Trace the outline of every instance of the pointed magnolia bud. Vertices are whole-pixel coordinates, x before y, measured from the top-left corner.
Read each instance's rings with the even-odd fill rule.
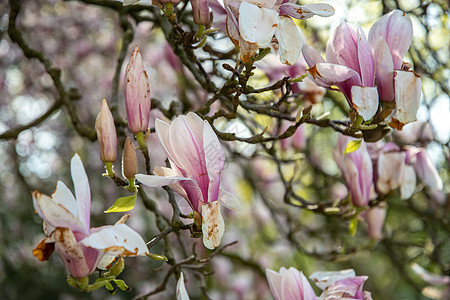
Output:
[[[386,206],[383,202],[380,206],[374,207],[373,207],[366,212],[366,216],[365,216],[367,224],[368,224],[368,233],[371,238],[379,240],[383,237],[383,235],[382,231],[385,220],[386,214]]]
[[[117,158],[117,139],[116,130],[113,117],[110,111],[105,99],[103,99],[101,110],[98,115],[96,121],[95,126],[99,143],[100,149],[100,157],[103,162],[114,162]]]
[[[130,139],[131,138],[127,138],[125,142],[123,153],[122,162],[122,170],[123,176],[129,179],[130,178],[134,178],[135,176],[138,172],[138,165],[136,153],[135,149]]]
[[[193,13],[194,21],[197,24],[201,24],[205,25],[208,24],[209,20],[209,7],[208,0],[191,0],[192,9]]]
[[[147,131],[148,127],[150,110],[151,109],[150,90],[148,76],[143,64],[142,58],[137,45],[132,54],[132,56],[126,70],[125,95],[125,100],[128,124],[130,130],[135,133]]]

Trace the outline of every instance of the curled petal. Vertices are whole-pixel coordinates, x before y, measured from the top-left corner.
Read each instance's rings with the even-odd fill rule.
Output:
[[[320,289],[325,290],[325,288],[336,281],[351,277],[355,277],[356,275],[354,270],[352,269],[345,269],[347,270],[335,271],[326,271],[316,272],[309,276],[310,279],[314,281],[314,282]]]
[[[239,29],[241,37],[248,42],[256,44],[258,47],[263,48],[268,47],[274,35],[277,26],[278,16],[278,12],[274,10],[265,8],[261,8],[256,5],[246,2],[242,2],[239,9]]]
[[[125,224],[116,224],[118,225],[110,226],[100,227],[98,231],[80,241],[81,244],[87,247],[103,251],[108,255],[135,256],[148,254],[148,249],[142,237],[136,232]]]
[[[352,101],[358,114],[362,116],[365,121],[370,120],[374,116],[378,109],[379,102],[377,88],[375,87],[356,86],[352,86],[351,93]]]
[[[214,201],[202,205],[202,223],[203,243],[207,249],[212,250],[220,245],[222,237],[224,233],[225,228],[225,224],[222,216],[220,212],[220,207],[218,201]]]
[[[339,280],[334,282],[327,287],[322,294],[320,298],[329,299],[341,299],[345,298],[362,299],[362,289],[364,284],[368,277],[366,276],[355,276],[357,277],[352,277]],[[357,293],[361,295],[361,297],[357,297]]]
[[[280,7],[280,14],[289,16],[298,19],[305,19],[310,18],[316,15],[324,17],[328,17],[334,15],[335,11],[333,7],[327,4],[322,4],[320,3],[316,4],[300,5],[293,3],[283,3]]]
[[[219,193],[219,202],[227,208],[232,210],[239,211],[241,210],[241,204],[239,200],[231,193],[227,191],[221,189]]]
[[[278,21],[278,27],[275,33],[276,37],[278,41],[280,56],[280,61],[284,64],[294,65],[297,61],[300,55],[303,45],[303,38],[297,26],[294,22],[290,17],[283,16],[279,16]]]

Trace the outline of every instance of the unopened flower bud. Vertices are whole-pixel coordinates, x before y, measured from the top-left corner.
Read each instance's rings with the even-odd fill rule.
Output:
[[[374,207],[373,207],[367,211],[365,218],[368,225],[368,235],[372,238],[377,240],[382,239],[383,235],[382,231],[385,220],[386,214],[386,206],[383,202],[380,206]]]
[[[123,176],[127,178],[127,179],[134,178],[135,176],[138,172],[138,165],[136,153],[135,149],[130,139],[131,138],[127,138],[125,142],[123,153],[122,162],[122,170]]]
[[[108,107],[107,103],[105,99],[103,99],[101,110],[98,115],[96,121],[95,126],[99,143],[101,160],[106,163],[107,162],[114,162],[117,158],[117,139],[116,130],[113,117]]]
[[[150,90],[148,76],[143,64],[142,58],[137,45],[132,54],[131,60],[127,66],[126,72],[125,93],[125,100],[127,115],[128,125],[131,132],[136,133],[145,131],[148,129],[150,108],[151,110]]]
[[[209,21],[209,7],[208,0],[191,0],[191,4],[193,13],[194,21],[197,24],[207,25]]]

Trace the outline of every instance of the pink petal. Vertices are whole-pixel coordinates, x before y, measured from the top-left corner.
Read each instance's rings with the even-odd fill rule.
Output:
[[[341,21],[341,22],[334,31],[327,44],[326,52],[327,56],[327,61],[333,63],[339,63],[339,64],[350,68],[360,74],[360,68],[358,58],[358,35],[356,31],[345,21]]]
[[[327,286],[339,280],[340,280],[351,277],[355,277],[356,275],[354,270],[352,269],[345,269],[347,270],[333,271],[324,271],[316,272],[309,276],[310,279],[315,282],[316,286],[318,286],[320,289],[325,290]]]
[[[280,57],[280,61],[284,64],[294,65],[297,61],[300,55],[304,42],[301,34],[297,26],[293,20],[289,17],[283,16],[279,16],[278,21],[278,27],[275,33],[276,37],[278,41]]]
[[[373,46],[378,42],[379,37],[383,37],[386,41],[391,53],[393,62],[393,69],[397,70],[401,68],[403,59],[412,42],[413,31],[411,19],[409,18],[407,14],[399,10],[395,10],[377,20],[369,31],[369,43]]]
[[[370,46],[362,29],[358,24],[357,27],[357,46],[359,69],[360,71],[362,86],[373,87],[375,79],[374,78],[375,74],[374,63]]]
[[[304,57],[306,62],[310,68],[314,67],[316,64],[321,63],[325,63],[325,61],[319,53],[313,47],[308,44],[305,44],[302,49],[302,53]]]
[[[427,153],[423,148],[416,156],[416,160],[415,169],[419,178],[423,181],[429,186],[432,191],[441,191],[443,188],[443,183],[441,178],[436,167],[430,157]]]
[[[266,275],[272,295],[274,296],[275,300],[281,300],[281,298],[282,290],[281,292],[282,287],[281,283],[282,279],[282,275],[272,270],[268,269],[266,271]]]
[[[205,158],[206,169],[208,174],[209,181],[208,192],[208,197],[207,201],[214,201],[218,199],[220,182],[220,175],[225,163],[225,156],[221,145],[215,133],[210,125],[207,121],[203,121],[203,143]]]
[[[379,240],[383,237],[383,226],[385,221],[386,213],[386,205],[381,205],[383,206],[379,206],[373,207],[367,211],[365,218],[368,225],[368,229],[369,235],[371,238]]]
[[[75,196],[77,200],[78,210],[78,217],[85,226],[86,230],[89,230],[90,226],[90,215],[91,199],[89,182],[82,162],[78,154],[75,154],[71,161],[71,173],[72,179],[74,184]]]
[[[394,74],[393,72],[394,68],[391,54],[388,46],[385,40],[381,36],[374,46],[372,44],[374,55],[375,62],[376,80],[377,87],[379,92],[380,100],[385,101],[394,101]]]

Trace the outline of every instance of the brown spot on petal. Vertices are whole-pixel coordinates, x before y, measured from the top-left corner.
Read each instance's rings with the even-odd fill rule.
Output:
[[[402,129],[405,124],[403,123],[402,123],[396,119],[392,119],[392,120],[389,124],[389,126],[398,130],[402,130]]]
[[[306,70],[310,75],[311,73],[311,76],[315,79],[319,77],[322,77],[320,73],[318,71],[316,67],[316,65],[313,66],[313,67]]]
[[[48,243],[47,242],[48,238],[44,239],[33,249],[32,254],[36,257],[41,261],[45,261],[49,259],[50,256],[53,252],[55,248],[54,242]]]

